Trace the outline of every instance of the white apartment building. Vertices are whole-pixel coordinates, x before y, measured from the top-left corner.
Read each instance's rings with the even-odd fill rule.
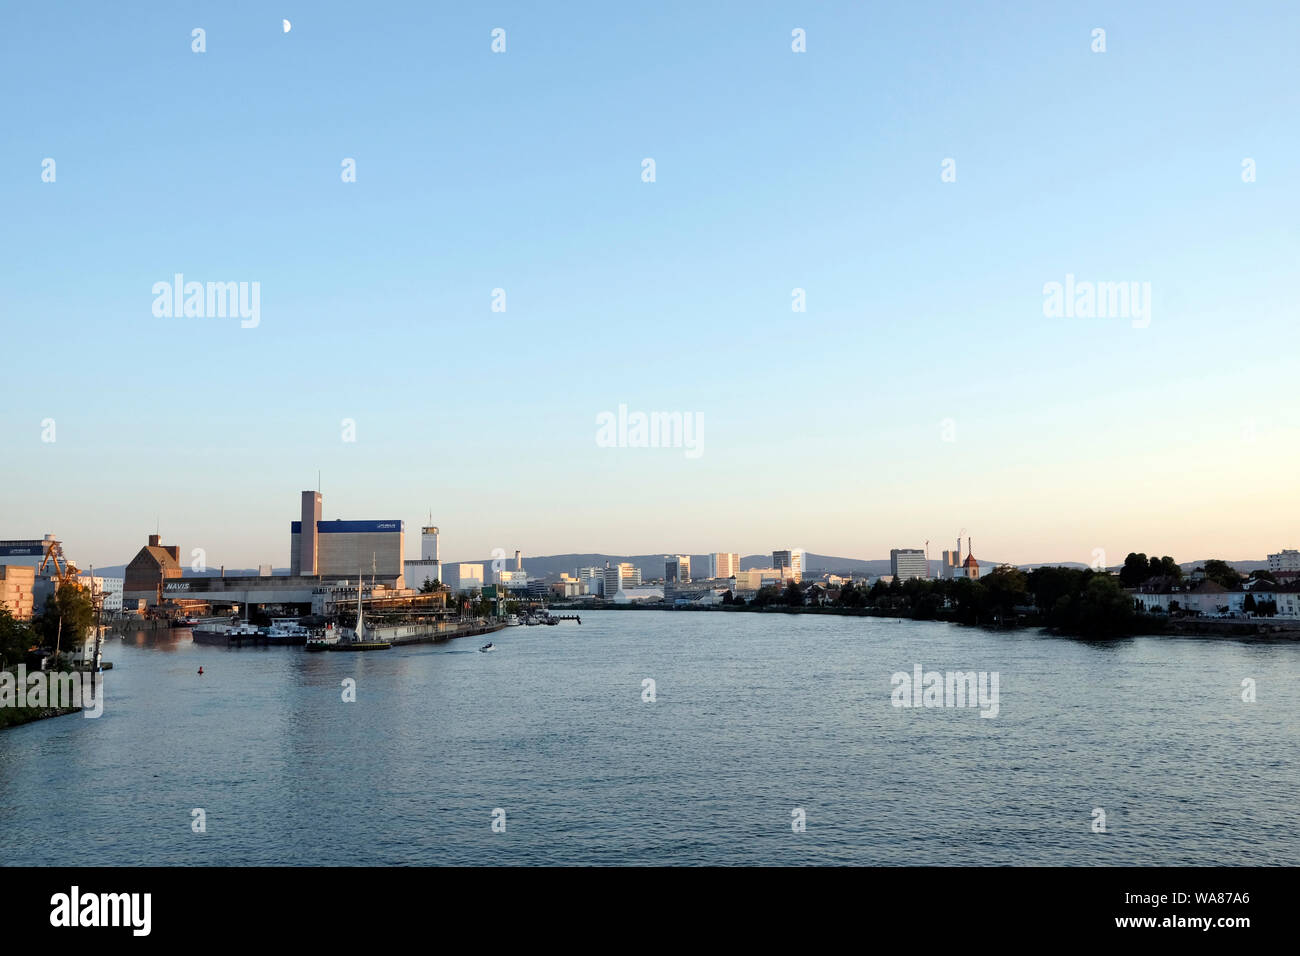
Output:
[[[916,578],[929,579],[929,566],[923,550],[919,549],[890,549],[891,575],[901,581]]]
[[[1268,569],[1272,573],[1283,572],[1300,572],[1300,550],[1292,549],[1285,549],[1278,553],[1267,555]]]

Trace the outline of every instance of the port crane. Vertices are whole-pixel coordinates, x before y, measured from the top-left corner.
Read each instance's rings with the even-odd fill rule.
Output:
[[[53,564],[53,573],[49,575],[55,582],[55,596],[59,589],[68,584],[78,591],[83,589],[82,583],[78,580],[79,570],[67,561],[60,541],[51,539],[38,569],[38,575],[46,576],[46,568]],[[58,661],[61,650],[62,614],[60,614],[56,636],[55,660]]]
[[[80,572],[75,566],[69,564],[63,552],[61,542],[57,540],[51,540],[37,571],[39,576],[46,576],[46,570],[48,566],[53,565],[53,572],[50,576],[56,581],[58,586],[70,584],[79,589],[84,587],[78,579]]]

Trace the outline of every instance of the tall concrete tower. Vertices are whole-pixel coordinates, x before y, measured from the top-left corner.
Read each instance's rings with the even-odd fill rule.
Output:
[[[435,526],[424,526],[422,532],[421,560],[439,561],[439,548],[438,543],[439,529]]]
[[[318,575],[319,550],[318,533],[317,525],[322,515],[322,495],[316,490],[301,492],[301,528],[299,542],[298,573],[302,575]]]
[[[522,556],[520,550],[515,550],[515,571],[522,571]]]

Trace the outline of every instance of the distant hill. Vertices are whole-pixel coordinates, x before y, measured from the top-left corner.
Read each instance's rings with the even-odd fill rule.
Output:
[[[615,555],[599,553],[576,554],[524,557],[523,566],[530,576],[557,579],[562,571],[572,573],[579,567],[603,567],[607,561],[612,565],[627,561],[639,568],[644,579],[663,578],[665,554]],[[808,553],[805,573],[815,577],[828,573],[874,577],[891,573],[889,559],[863,559]],[[771,554],[753,554],[741,556],[741,569],[771,568]],[[693,577],[702,578],[708,574],[709,554],[694,554],[690,556]],[[1081,569],[1088,567],[1084,562],[1040,562],[1016,565],[1022,570],[1028,571],[1038,567],[1053,566]],[[1229,561],[1232,567],[1245,574],[1267,567],[1267,560]],[[109,577],[124,577],[125,565],[95,567],[95,575]],[[227,576],[257,576],[258,568],[225,568]],[[491,580],[492,558],[444,563],[475,563],[484,565],[485,580]],[[221,568],[210,568],[200,575],[185,566],[185,576],[220,576]],[[1205,565],[1205,560],[1180,563],[1185,572]],[[1003,563],[979,558],[981,568],[986,571]],[[931,574],[937,574],[939,562],[937,557],[931,557]],[[273,568],[273,575],[288,575],[289,568]],[[513,558],[507,558],[506,569],[513,567]],[[1117,573],[1121,566],[1117,565],[1108,569]]]

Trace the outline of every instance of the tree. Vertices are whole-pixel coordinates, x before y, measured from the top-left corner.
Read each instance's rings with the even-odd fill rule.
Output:
[[[37,636],[28,623],[17,620],[5,604],[0,603],[0,668],[21,662],[30,648],[36,643]]]
[[[1130,597],[1123,589],[1119,580],[1106,573],[1089,573],[1082,591],[1061,597],[1049,615],[1049,624],[1065,632],[1088,637],[1110,637],[1132,633],[1137,629],[1138,617]]]
[[[1210,559],[1205,562],[1204,571],[1206,578],[1227,588],[1234,589],[1240,586],[1242,576],[1225,561],[1218,559]]]
[[[1137,587],[1152,576],[1152,568],[1145,553],[1136,553],[1130,552],[1127,556],[1119,574],[1119,580],[1126,587]]]
[[[1277,584],[1276,578],[1268,569],[1257,569],[1249,573],[1250,580],[1263,580],[1275,585]]]
[[[787,584],[783,596],[785,604],[789,606],[803,606],[804,602],[804,594],[800,585],[796,582],[792,580]]]
[[[1031,602],[1026,574],[1018,569],[1008,566],[1000,566],[981,579],[986,600],[986,610],[1005,618],[1013,616],[1015,607]]]
[[[423,583],[419,588],[419,593],[426,594],[436,592],[441,586],[440,580],[430,580],[427,576]]]
[[[59,585],[52,597],[48,598],[38,624],[38,629],[42,646],[58,650],[60,656],[68,650],[80,646],[94,622],[94,608],[89,592],[78,585],[68,582]]]

